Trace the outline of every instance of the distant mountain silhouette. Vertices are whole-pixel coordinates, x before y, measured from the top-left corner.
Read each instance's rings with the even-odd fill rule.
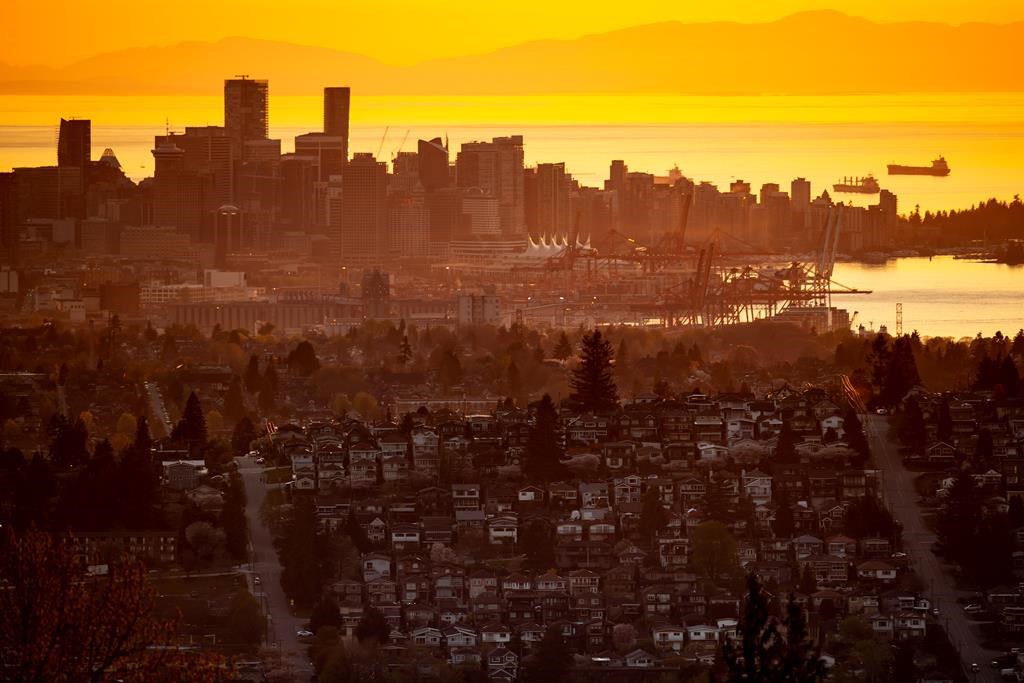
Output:
[[[163,47],[137,48],[101,54],[62,68],[0,66],[0,92],[43,94],[213,94],[220,91],[223,78],[242,73],[271,80],[272,94],[314,94],[327,84],[349,84],[358,94],[514,94],[543,93],[824,94],[961,91],[1024,91],[1024,70],[1020,69],[1020,47],[1024,42],[1024,22],[1001,25],[974,23],[957,26],[922,22],[878,23],[831,11],[813,11],[761,24],[668,22],[641,26],[574,39],[530,42],[485,54],[435,60],[411,66],[390,66],[372,58],[333,49],[243,38],[228,38],[215,42],[187,42]]]

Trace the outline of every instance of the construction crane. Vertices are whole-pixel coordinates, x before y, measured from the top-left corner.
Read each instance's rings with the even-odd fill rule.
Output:
[[[388,134],[390,126],[386,126],[376,153],[376,158],[379,158]]]

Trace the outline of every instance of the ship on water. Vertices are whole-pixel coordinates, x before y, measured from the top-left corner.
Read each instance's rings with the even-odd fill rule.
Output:
[[[876,194],[880,192],[880,187],[878,181],[870,174],[864,177],[844,177],[842,182],[834,184],[834,192],[843,193]]]
[[[888,164],[888,175],[918,175],[941,176],[948,176],[950,172],[949,165],[941,155],[939,158],[932,161],[930,166],[913,166],[894,164]]]

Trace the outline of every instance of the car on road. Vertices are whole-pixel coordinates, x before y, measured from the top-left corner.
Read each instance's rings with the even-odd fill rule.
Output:
[[[991,660],[991,666],[995,669],[1002,669],[1008,667],[1012,667],[1016,661],[1016,655],[1012,654],[1003,654]]]
[[[933,608],[932,613],[933,616],[935,617],[939,617],[940,615],[940,610],[937,608]]]
[[[301,629],[296,632],[296,636],[301,638],[306,637],[313,637],[314,633],[306,629]]]
[[[260,457],[255,460],[255,462],[256,464],[261,465],[265,463],[265,459],[261,457]]]
[[[964,607],[964,611],[969,614],[976,614],[982,612],[983,608],[979,605],[975,603],[971,603]]]
[[[887,409],[883,408],[880,408],[875,411],[877,415],[881,416],[885,416],[889,414]]]
[[[261,579],[259,576],[255,576],[254,579],[254,585],[261,585]]]

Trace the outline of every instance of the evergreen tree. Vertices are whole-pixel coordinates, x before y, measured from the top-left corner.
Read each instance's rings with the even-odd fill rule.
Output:
[[[665,529],[669,522],[669,516],[661,500],[656,486],[651,486],[642,498],[642,505],[639,522],[639,532],[652,544],[657,533]]]
[[[553,357],[559,360],[566,360],[572,355],[573,350],[568,338],[564,331],[560,335],[559,339],[553,351]]]
[[[572,390],[571,400],[577,404],[582,411],[604,412],[613,410],[618,407],[618,394],[611,372],[612,351],[610,343],[602,336],[600,330],[595,330],[583,337],[581,348],[581,358],[579,366],[574,370],[570,382]]]
[[[399,348],[398,361],[401,366],[406,366],[413,359],[413,351],[407,335],[403,335]]]
[[[172,437],[177,440],[189,443],[205,443],[207,439],[207,430],[205,416],[198,398],[194,391],[189,394],[181,419],[173,430]]]
[[[809,562],[803,568],[798,585],[798,590],[805,595],[810,595],[817,591],[817,579]]]
[[[229,424],[234,425],[246,415],[246,411],[241,380],[237,375],[233,375],[226,393],[223,406],[223,413]]]
[[[772,531],[777,538],[787,539],[792,538],[795,531],[795,521],[789,498],[785,490],[780,490],[775,497],[776,509],[774,518],[772,521]]]
[[[937,527],[940,546],[947,557],[962,565],[968,563],[977,546],[977,537],[983,521],[983,502],[981,494],[968,470],[961,470],[950,488],[944,505],[939,514]]]
[[[133,443],[132,448],[149,456],[152,446],[152,440],[148,426],[148,422],[145,415],[139,415],[136,421],[136,431]]]
[[[796,450],[796,438],[793,432],[789,421],[785,419],[778,436],[773,461],[774,463],[785,464],[795,464],[799,462],[799,456]]]
[[[1005,392],[1008,397],[1016,397],[1020,395],[1021,391],[1021,382],[1020,375],[1012,356],[1006,355],[1002,360],[999,369],[999,376],[1000,382]]]
[[[248,527],[245,513],[246,495],[242,478],[237,472],[233,472],[229,479],[229,484],[224,499],[224,506],[221,513],[221,525],[225,535],[225,546],[228,553],[236,562],[243,562],[248,556]]]
[[[844,437],[848,446],[856,454],[856,458],[851,458],[850,463],[852,469],[862,469],[870,457],[870,447],[864,431],[863,425],[857,413],[853,408],[849,406],[844,417]]]
[[[232,433],[231,443],[233,451],[237,455],[244,455],[248,453],[254,440],[258,438],[258,434],[254,425],[248,416],[243,416],[236,424]]]
[[[711,581],[716,581],[736,568],[736,542],[725,525],[717,521],[706,521],[694,528],[690,535],[692,546],[691,565],[695,571]]]
[[[262,376],[260,370],[258,357],[255,355],[250,355],[244,377],[245,386],[248,392],[252,394],[258,393],[262,386]]]
[[[824,680],[825,674],[818,649],[807,637],[806,621],[802,610],[791,595],[785,607],[785,614],[782,620],[772,615],[773,609],[770,598],[764,591],[757,577],[751,573],[747,580],[748,589],[739,626],[740,638],[737,642],[727,642],[724,646],[723,656],[728,671],[726,680],[730,683],[814,683]]]
[[[355,631],[356,638],[359,643],[379,646],[387,644],[392,629],[388,624],[382,612],[374,607],[370,607],[364,610],[363,616],[357,625]]]
[[[283,568],[280,580],[285,593],[299,604],[311,605],[321,593],[324,575],[316,530],[318,524],[312,499],[297,496],[280,542],[279,555]]]
[[[952,420],[950,410],[950,400],[948,395],[944,395],[940,404],[937,421],[937,436],[939,440],[948,443],[952,442]]]
[[[545,394],[537,405],[534,424],[530,429],[523,459],[523,472],[529,479],[546,482],[554,481],[563,478],[566,474],[565,466],[562,462],[563,450],[556,409],[549,395]]]
[[[922,455],[928,443],[927,426],[918,400],[912,396],[906,400],[899,426],[899,436],[904,445],[908,447],[914,455]]]
[[[535,571],[543,571],[555,567],[554,540],[548,525],[538,521],[534,521],[527,524],[522,530],[519,536],[519,544],[526,559],[525,566]]]
[[[573,660],[572,653],[564,641],[559,627],[555,626],[550,626],[532,654],[526,662],[522,672],[522,683],[546,683],[563,680],[568,674],[572,667]]]
[[[276,397],[278,385],[278,378],[274,363],[269,363],[263,376],[258,398],[259,409],[265,413],[271,413],[276,407]]]
[[[287,360],[290,371],[297,373],[303,376],[308,376],[320,368],[320,363],[317,357],[315,350],[312,345],[307,339],[298,344],[296,348],[289,353]]]

